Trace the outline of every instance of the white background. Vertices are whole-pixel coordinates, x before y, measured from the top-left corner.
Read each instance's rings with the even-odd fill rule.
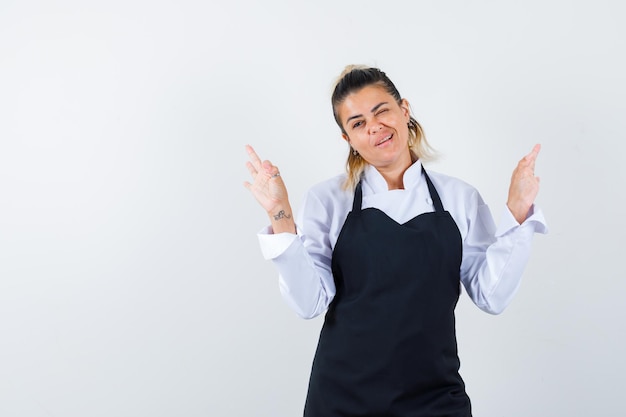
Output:
[[[464,294],[457,309],[461,369],[477,417],[577,416],[623,416],[624,333],[624,156],[626,152],[626,33],[622,1],[279,1],[0,1],[0,416],[56,417],[113,416],[301,416],[311,363],[322,318],[306,321],[297,318],[280,298],[274,266],[262,259],[255,234],[268,220],[241,183],[248,178],[244,145],[251,142],[263,157],[279,164],[296,210],[307,187],[342,171],[347,149],[332,118],[329,98],[334,79],[347,63],[378,65],[392,78],[442,157],[429,168],[462,178],[478,188],[498,219],[514,164],[537,143],[544,145],[536,167],[543,183],[538,202],[547,216],[551,234],[537,236],[521,288],[511,306],[500,317],[481,313]]]

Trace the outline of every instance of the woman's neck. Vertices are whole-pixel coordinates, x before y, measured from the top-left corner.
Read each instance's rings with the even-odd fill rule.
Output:
[[[407,160],[394,166],[382,167],[378,167],[376,168],[385,180],[388,186],[388,190],[404,189],[404,184],[403,182],[405,173],[408,168],[413,165],[414,161],[411,155]]]
[[[379,172],[384,179],[387,183],[389,190],[404,189],[404,174],[411,165],[403,166],[399,168],[393,169],[378,169]]]

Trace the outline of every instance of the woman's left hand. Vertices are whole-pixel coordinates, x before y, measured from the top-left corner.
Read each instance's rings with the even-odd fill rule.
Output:
[[[534,175],[535,162],[538,154],[541,148],[540,144],[536,144],[530,153],[520,160],[512,175],[507,202],[507,206],[520,225],[527,218],[529,210],[534,202],[539,190],[540,178]]]

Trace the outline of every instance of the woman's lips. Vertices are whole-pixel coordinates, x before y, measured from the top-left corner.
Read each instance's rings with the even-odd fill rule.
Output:
[[[393,134],[391,134],[384,137],[384,138],[377,143],[376,144],[375,146],[379,146],[385,143],[386,143],[393,138]]]

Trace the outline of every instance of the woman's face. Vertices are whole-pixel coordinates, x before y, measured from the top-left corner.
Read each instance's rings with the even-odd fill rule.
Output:
[[[408,102],[404,99],[399,103],[383,87],[376,85],[371,85],[349,95],[338,108],[338,112],[340,120],[346,133],[342,135],[359,154],[366,161],[377,168],[390,169],[398,168],[405,169],[411,164],[411,156],[408,146],[409,133],[408,124],[410,117]]]

